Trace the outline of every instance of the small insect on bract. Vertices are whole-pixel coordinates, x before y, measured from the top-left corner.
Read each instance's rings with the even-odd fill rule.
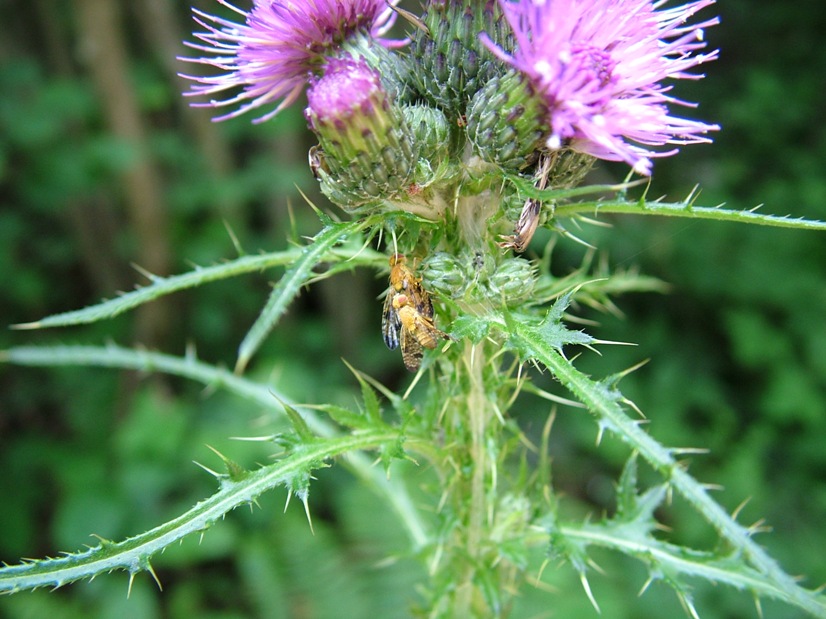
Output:
[[[308,152],[308,163],[313,175],[316,180],[320,180],[320,170],[328,174],[330,173],[329,168],[327,165],[324,153],[319,145],[313,145]]]
[[[498,243],[499,247],[503,249],[512,249],[518,253],[523,253],[530,242],[539,224],[539,217],[541,209],[541,202],[530,197],[525,203],[522,211],[515,227],[513,235],[501,235],[502,242]]]
[[[513,235],[501,235],[502,242],[498,243],[499,247],[503,249],[512,249],[518,253],[524,252],[531,240],[539,224],[539,217],[542,205],[541,201],[533,198],[528,198],[525,203],[515,226]],[[543,153],[535,177],[535,184],[537,189],[542,190],[546,188],[553,158]]]
[[[390,284],[384,304],[382,318],[382,332],[385,343],[392,350],[401,345],[403,359],[408,370],[417,372],[422,358],[422,346],[435,349],[438,337],[450,338],[435,327],[433,305],[429,294],[422,285],[421,281],[407,264],[406,256],[395,254],[388,259],[391,267]]]

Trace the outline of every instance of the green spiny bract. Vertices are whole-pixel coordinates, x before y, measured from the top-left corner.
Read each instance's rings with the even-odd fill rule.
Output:
[[[496,164],[510,171],[519,171],[535,163],[544,138],[548,131],[545,120],[547,112],[528,81],[519,73],[511,71],[503,75],[492,77],[471,99],[467,112],[467,134],[482,159]]]
[[[503,302],[508,306],[514,306],[529,298],[534,289],[537,276],[535,267],[532,263],[521,258],[507,257],[498,262],[491,255],[478,252],[463,251],[458,257],[446,252],[436,252],[427,257],[421,266],[423,278],[427,287],[439,296],[465,303],[500,306]]]
[[[383,86],[379,73],[361,58],[345,57],[331,60],[324,75],[314,82],[308,93],[307,121],[319,140],[319,147],[311,156],[324,193],[342,207],[351,210],[360,206],[405,195],[413,182],[418,162],[418,150],[404,115]]]
[[[568,147],[550,152],[544,151],[545,156],[550,159],[548,175],[546,186],[550,189],[565,189],[577,186],[591,169],[596,160],[594,156],[572,150]]]
[[[453,146],[457,138],[452,134],[451,127],[443,112],[436,108],[425,105],[418,104],[414,105],[401,106],[401,110],[407,125],[415,142],[415,150],[420,153],[417,172],[414,180],[418,186],[427,186],[436,181],[441,180],[448,171],[451,162],[450,157],[455,154]]]
[[[469,99],[486,83],[497,74],[504,72],[503,66],[479,39],[479,32],[486,32],[492,41],[504,49],[513,49],[512,35],[497,3],[493,0],[438,0],[427,4],[422,20],[426,29],[418,29],[413,38],[410,53],[412,66],[411,75],[421,95],[444,110],[451,120],[457,120],[463,115]]]

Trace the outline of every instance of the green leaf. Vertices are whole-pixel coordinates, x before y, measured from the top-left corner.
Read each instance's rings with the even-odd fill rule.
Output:
[[[310,429],[307,423],[301,415],[295,408],[281,400],[278,400],[290,420],[294,430],[302,443],[310,442],[315,439],[315,435]]]
[[[166,295],[212,282],[250,273],[256,273],[269,269],[293,264],[302,254],[301,248],[292,248],[279,252],[274,252],[256,256],[244,256],[220,264],[207,267],[197,267],[192,271],[169,277],[149,276],[152,284],[141,287],[117,297],[86,308],[53,315],[34,322],[15,325],[15,329],[30,329],[49,328],[91,323],[112,318]],[[335,262],[331,272],[386,260],[383,254],[357,247],[331,250],[322,258],[322,262]]]
[[[637,454],[633,453],[626,463],[618,482],[617,487],[617,517],[624,519],[630,519],[635,510],[637,499],[637,475],[638,471],[637,462]]]
[[[729,555],[697,550],[663,542],[637,529],[629,528],[627,523],[615,519],[597,523],[564,523],[548,533],[551,544],[572,558],[575,568],[581,572],[587,561],[587,547],[594,546],[611,549],[636,558],[649,568],[649,582],[661,580],[673,588],[679,597],[690,602],[688,578],[699,578],[714,584],[724,584],[762,596],[776,599],[803,609],[816,617],[826,617],[826,604],[821,596],[808,591],[805,602],[786,587],[777,582],[768,574],[745,564],[740,554],[736,551]]]
[[[354,429],[367,429],[365,428],[376,427],[362,414],[341,406],[330,404],[322,404],[309,407],[326,413],[337,423],[342,426]]]
[[[461,341],[467,339],[474,343],[478,343],[489,334],[491,324],[489,320],[482,316],[463,314],[455,319],[450,325],[450,333],[456,339]]]
[[[673,451],[662,446],[643,430],[622,408],[623,399],[617,391],[609,389],[580,372],[562,354],[555,339],[525,320],[503,317],[510,331],[509,345],[521,354],[528,350],[534,360],[548,368],[555,378],[575,395],[596,418],[601,428],[608,428],[641,456],[668,481],[671,487],[684,497],[714,528],[720,536],[740,553],[746,565],[761,577],[763,588],[773,590],[778,597],[816,616],[826,617],[826,604],[821,596],[798,585],[794,578],[785,573],[778,565],[752,538],[753,532],[737,523],[723,508],[712,499],[705,487],[686,472],[674,458]],[[646,500],[649,505],[656,497],[652,495]]]
[[[641,215],[650,215],[735,222],[777,227],[811,230],[826,231],[826,222],[781,216],[760,214],[751,209],[747,211],[726,209],[718,207],[702,207],[693,205],[693,196],[683,202],[671,203],[646,201],[642,199],[638,201],[616,200],[578,202],[570,204],[557,205],[554,217],[566,217],[581,214],[594,215],[602,213]]]
[[[315,236],[310,244],[303,248],[299,257],[287,271],[272,291],[265,307],[241,343],[235,372],[241,372],[269,334],[300,290],[313,276],[313,268],[324,260],[326,253],[336,245],[347,240],[351,236],[359,232],[367,226],[367,220],[330,224]]]
[[[18,347],[0,351],[0,362],[29,366],[53,367],[58,366],[91,366],[135,370],[145,373],[160,372],[196,381],[211,388],[222,388],[261,407],[281,411],[278,401],[290,402],[287,396],[274,390],[271,385],[256,382],[228,371],[199,361],[192,355],[181,357],[143,350],[134,350],[111,345],[104,347],[82,346]],[[414,547],[421,547],[429,537],[426,528],[404,484],[396,477],[389,479],[363,454],[351,453],[343,462],[367,485],[383,496],[403,524]],[[336,430],[331,424],[315,415],[305,415],[304,420],[313,432],[320,436],[329,437],[335,436]],[[397,410],[404,411],[413,408],[407,401],[389,392],[392,403]],[[377,383],[377,389],[385,393]]]
[[[78,310],[53,315],[38,321],[14,326],[19,329],[35,329],[92,323],[101,320],[112,318],[132,309],[163,296],[182,290],[247,273],[252,273],[294,262],[301,253],[297,248],[280,252],[271,253],[259,256],[244,256],[225,263],[208,267],[198,267],[192,271],[172,277],[161,277],[149,274],[151,284],[98,304]]]
[[[305,492],[311,470],[320,466],[327,460],[352,451],[380,448],[385,445],[394,445],[398,440],[398,433],[391,431],[365,432],[355,435],[314,441],[311,445],[304,445],[280,461],[248,473],[234,483],[223,485],[221,490],[180,516],[152,530],[117,543],[105,541],[86,551],[54,558],[27,561],[19,565],[0,567],[0,592],[13,592],[46,586],[58,587],[74,581],[117,570],[124,570],[133,574],[147,569],[149,559],[168,546],[193,533],[201,532],[209,528],[238,506],[248,504],[264,492],[280,485],[287,485],[299,492]]]
[[[594,338],[581,331],[574,331],[567,328],[562,320],[565,311],[570,304],[574,291],[570,291],[560,297],[548,311],[545,316],[538,324],[533,320],[520,322],[518,329],[523,335],[510,343],[517,348],[522,355],[533,356],[533,343],[535,342],[550,346],[559,351],[566,345],[590,345],[595,342]],[[505,319],[509,325],[515,325],[514,318],[506,314]]]
[[[379,399],[375,391],[370,385],[361,373],[345,361],[346,366],[349,368],[360,384],[366,417],[373,425],[383,424]]]

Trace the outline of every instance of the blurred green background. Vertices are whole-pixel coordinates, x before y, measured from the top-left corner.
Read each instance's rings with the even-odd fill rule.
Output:
[[[213,125],[208,110],[193,110],[180,95],[188,86],[175,74],[199,69],[175,60],[193,27],[187,1],[33,0],[0,2],[0,274],[0,319],[6,326],[85,306],[146,281],[130,263],[164,276],[237,256],[227,226],[247,253],[284,249],[291,230],[313,235],[319,225],[297,188],[323,204],[305,161],[311,141],[297,105],[264,126],[243,118]],[[601,339],[635,342],[637,347],[603,347],[601,357],[586,352],[579,366],[599,377],[650,358],[650,363],[623,381],[624,391],[650,418],[649,431],[666,445],[709,448],[710,455],[691,457],[690,469],[700,480],[724,486],[717,499],[730,509],[751,498],[739,519],[746,524],[763,517],[774,532],[758,538],[790,574],[805,574],[808,587],[826,581],[826,255],[826,235],[717,223],[610,217],[611,228],[585,228],[581,233],[611,264],[657,276],[671,284],[669,295],[632,295],[617,300],[624,317],[583,313],[601,324],[590,332]],[[279,422],[247,403],[179,380],[84,368],[38,369],[0,366],[0,562],[72,551],[92,542],[91,533],[118,540],[171,519],[214,490],[213,480],[191,462],[218,466],[206,443],[249,466],[268,460],[268,446],[227,437],[271,433]],[[283,492],[263,496],[260,510],[235,512],[199,542],[192,538],[157,559],[155,566],[165,591],[141,575],[126,600],[127,575],[115,574],[52,592],[39,591],[0,599],[0,617],[406,617],[425,570],[406,551],[406,538],[385,507],[339,467],[322,471],[310,494],[316,534],[311,535],[298,504],[282,513]],[[693,116],[723,125],[713,145],[687,147],[678,157],[657,161],[650,196],[685,197],[696,183],[703,189],[697,202],[802,217],[826,220],[826,4],[812,0],[784,4],[763,0],[726,0],[716,6],[723,23],[706,34],[722,58],[706,67],[706,80],[678,85],[676,95],[702,104]],[[341,358],[393,386],[408,380],[396,354],[386,350],[378,333],[382,279],[363,273],[337,276],[303,294],[248,372],[304,402],[351,401],[356,388]],[[193,344],[203,360],[232,367],[238,344],[265,302],[275,271],[183,292],[106,323],[57,331],[0,331],[0,348],[33,343],[138,344],[177,355]],[[600,513],[611,506],[612,484],[628,453],[611,439],[594,448],[595,424],[579,411],[561,410],[554,429],[554,480],[574,513]],[[636,598],[646,574],[633,561],[607,554],[596,557],[607,573],[590,581],[605,617],[664,617],[682,613],[674,595],[661,585]],[[595,617],[572,569],[550,567],[544,575],[555,591],[526,589],[513,616]],[[699,583],[694,596],[703,618],[755,617],[750,595]],[[707,548],[713,537],[677,504],[668,517],[676,540]],[[554,270],[562,276],[581,263],[585,249],[565,240],[554,249]],[[541,426],[548,406],[524,396],[516,410],[525,429]],[[766,600],[765,617],[799,617],[799,612]],[[600,180],[621,180],[626,170],[603,163],[595,173]],[[194,0],[195,6],[216,13],[216,1]],[[399,559],[390,566],[377,564],[389,555]]]

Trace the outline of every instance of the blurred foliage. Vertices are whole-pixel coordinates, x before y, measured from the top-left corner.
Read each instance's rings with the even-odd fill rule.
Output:
[[[39,2],[0,4],[5,27],[0,37],[0,182],[0,308],[6,325],[88,305],[143,280],[131,267],[142,245],[125,206],[123,175],[139,159],[147,156],[164,200],[173,273],[235,255],[229,227],[246,252],[282,248],[294,233],[313,234],[318,228],[297,187],[321,204],[305,158],[309,140],[298,106],[264,126],[243,118],[210,126],[207,111],[186,109],[178,94],[183,88],[153,36],[170,29],[180,41],[190,36],[189,2],[167,2],[150,24],[142,14],[159,9],[153,0],[114,3],[148,153],[113,132],[83,54],[88,33],[76,15],[86,0],[64,3]],[[673,284],[670,294],[626,296],[618,301],[623,318],[582,310],[601,325],[590,331],[599,338],[637,343],[582,356],[580,367],[599,377],[651,358],[651,363],[626,378],[623,390],[650,418],[649,431],[666,445],[709,448],[710,454],[689,459],[695,477],[726,488],[717,498],[731,509],[747,498],[742,523],[764,517],[774,531],[760,540],[790,573],[806,574],[809,586],[826,580],[826,566],[817,550],[826,546],[826,460],[822,446],[826,430],[826,243],[818,233],[768,230],[725,224],[613,217],[610,228],[587,228],[580,233],[621,269],[633,266]],[[39,370],[0,366],[0,561],[80,548],[92,533],[117,539],[148,529],[185,510],[214,487],[192,460],[216,467],[207,443],[246,465],[267,460],[266,448],[226,437],[269,433],[276,421],[221,393],[210,394],[180,381],[87,369]],[[41,591],[0,599],[0,617],[406,617],[417,600],[418,563],[406,555],[406,542],[385,506],[340,469],[326,469],[310,494],[316,535],[311,535],[297,503],[281,514],[284,494],[268,495],[252,513],[236,513],[198,542],[189,539],[155,565],[165,592],[143,577],[135,582],[128,601],[124,574],[52,592]],[[689,147],[677,157],[657,161],[650,195],[684,196],[699,182],[702,204],[746,209],[765,203],[764,211],[826,220],[826,91],[826,52],[820,44],[826,13],[822,3],[727,0],[717,6],[723,24],[707,33],[722,59],[707,66],[707,80],[678,87],[676,95],[702,102],[698,117],[724,126],[712,145]],[[405,371],[380,340],[378,294],[384,284],[365,274],[346,274],[322,283],[300,298],[250,371],[273,378],[298,401],[352,401],[355,385],[341,358],[393,385]],[[179,354],[191,342],[208,361],[231,364],[239,342],[266,300],[272,273],[182,292],[163,308],[171,325],[158,347]],[[568,498],[566,509],[584,514],[611,508],[614,480],[628,453],[608,439],[596,450],[593,423],[573,409],[559,412],[551,442],[555,483]],[[590,579],[604,617],[660,617],[681,612],[673,593],[656,585],[637,601],[626,594],[641,588],[645,575],[627,559],[608,554],[599,562],[608,574]],[[531,591],[520,600],[514,616],[594,616],[574,572],[550,566],[542,576],[556,591]],[[0,347],[38,342],[140,343],[137,312],[109,322],[58,332],[0,332]],[[700,586],[694,595],[703,617],[754,617],[747,595]],[[677,501],[666,516],[689,543],[702,547],[710,537]],[[524,394],[515,408],[523,425],[539,432],[548,406]],[[585,250],[567,241],[556,244],[553,266],[561,276],[578,265]],[[764,602],[765,617],[793,617],[796,610]],[[604,164],[594,173],[614,182],[625,172]]]

